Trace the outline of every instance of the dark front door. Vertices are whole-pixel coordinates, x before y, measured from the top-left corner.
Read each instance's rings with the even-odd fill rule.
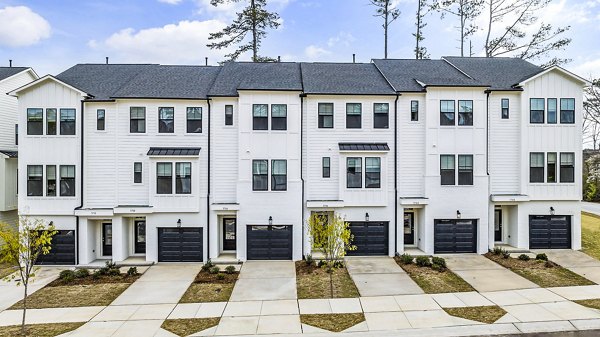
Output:
[[[495,236],[494,241],[498,242],[502,241],[502,210],[500,209],[496,209],[495,211],[494,220],[494,224],[495,228],[494,235]]]
[[[286,225],[279,226],[275,225],[247,225],[247,256],[248,260],[292,260],[292,234],[293,230],[292,226]]]
[[[529,222],[530,227],[529,232],[529,241],[530,249],[571,249],[571,216],[563,215],[529,215]]]
[[[383,256],[388,255],[389,251],[389,222],[367,221],[369,222],[349,222],[349,227],[351,232],[354,237],[352,245],[356,246],[356,250],[348,251],[346,255],[353,256]]]
[[[112,254],[112,223],[103,223],[102,226],[102,255],[105,256],[111,256]]]
[[[138,254],[145,254],[146,250],[146,222],[142,220],[137,220],[134,222],[134,226],[135,234],[134,232],[135,240],[135,253]]]
[[[202,228],[198,227],[170,227],[168,228],[158,228],[158,258],[159,262],[201,262],[203,259],[203,235]]]
[[[477,249],[477,220],[453,219],[436,219],[434,223],[434,253],[475,253]]]
[[[414,231],[414,213],[410,212],[405,212],[404,215],[404,244],[407,245],[412,245],[415,243],[414,238],[415,240]]]
[[[236,250],[236,218],[223,218],[223,250]]]

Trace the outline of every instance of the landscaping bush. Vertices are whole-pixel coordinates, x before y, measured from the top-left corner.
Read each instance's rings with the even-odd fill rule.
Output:
[[[530,259],[530,257],[529,256],[525,254],[522,254],[518,256],[518,259],[524,261],[529,261]]]
[[[214,265],[211,261],[210,258],[201,268],[202,271],[206,272],[210,271],[211,268],[215,266]]]
[[[305,263],[309,266],[313,265],[314,261],[314,260],[311,254],[307,254],[305,257]]]
[[[326,261],[322,260],[319,260],[318,264],[316,265],[319,267],[324,267],[322,266],[326,265]]]
[[[225,274],[219,273],[216,275],[217,280],[224,280],[225,278]]]
[[[139,274],[137,268],[138,267],[130,267],[127,271],[127,276],[135,276]]]
[[[228,274],[232,274],[236,271],[235,267],[230,265],[225,268],[225,272]]]
[[[89,270],[87,269],[77,269],[75,272],[75,277],[78,278],[84,278],[89,276],[90,274]]]
[[[502,256],[505,260],[506,259],[510,258],[510,252],[509,252],[505,250],[504,250],[502,254]]]
[[[446,268],[446,262],[444,258],[438,257],[432,257],[432,265],[435,266],[439,266],[441,270],[445,270]]]
[[[413,256],[409,254],[405,253],[400,256],[400,261],[404,264],[412,264],[413,260]]]
[[[218,274],[220,272],[220,268],[218,266],[214,266],[210,268],[209,271],[210,274]]]
[[[119,268],[114,262],[110,261],[106,261],[105,266],[99,269],[99,270],[100,275],[112,276],[116,276],[120,275],[120,270]]]
[[[420,267],[431,267],[431,262],[428,256],[418,256],[416,259],[416,265]]]
[[[344,262],[340,260],[333,262],[333,267],[336,268],[343,268],[344,266]]]
[[[504,250],[502,247],[494,247],[490,252],[494,255],[502,255]]]
[[[69,282],[73,281],[76,277],[76,273],[72,270],[64,270],[60,272],[59,277],[62,281]]]
[[[548,258],[546,254],[544,253],[540,253],[542,254],[537,254],[536,256],[536,260],[544,261],[548,261]]]

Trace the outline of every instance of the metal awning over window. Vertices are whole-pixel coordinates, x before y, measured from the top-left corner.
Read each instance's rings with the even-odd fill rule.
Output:
[[[339,143],[339,150],[342,151],[389,151],[390,149],[387,143]]]
[[[178,148],[172,147],[151,147],[146,155],[151,156],[198,156],[201,149],[200,148],[176,147]]]
[[[0,154],[2,154],[10,158],[17,158],[18,156],[18,152],[16,151],[0,150]]]

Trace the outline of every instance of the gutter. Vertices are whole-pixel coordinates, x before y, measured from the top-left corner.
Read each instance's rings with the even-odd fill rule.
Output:
[[[303,175],[303,115],[303,111],[304,101],[305,95],[300,94],[300,116],[301,120],[300,127],[301,132],[300,133],[300,143],[301,147],[300,156],[300,164],[301,168],[300,172],[301,186],[301,217],[302,239],[302,246],[301,244],[302,250],[301,252],[304,259],[305,253],[305,215],[304,210],[305,188],[305,183]]]
[[[208,126],[207,130],[208,136],[208,151],[207,158],[208,156],[207,165],[207,178],[208,184],[206,205],[207,209],[206,219],[207,221],[207,261],[211,260],[210,259],[210,206],[211,184],[211,131],[210,133],[211,127],[211,109],[210,98],[206,99],[208,106]]]
[[[395,225],[394,246],[394,253],[397,254],[398,252],[398,150],[397,152],[398,146],[398,101],[401,94],[396,92],[396,96],[394,106],[394,221]]]

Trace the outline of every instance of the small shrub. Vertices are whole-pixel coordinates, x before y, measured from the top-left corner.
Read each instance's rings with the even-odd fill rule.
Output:
[[[219,280],[224,280],[225,278],[225,274],[219,273],[216,275],[216,279]]]
[[[318,264],[316,265],[321,268],[322,267],[326,265],[326,261],[322,260],[319,260]]]
[[[130,267],[127,271],[127,276],[135,276],[139,274],[137,268],[138,267]]]
[[[314,261],[314,260],[311,254],[307,254],[305,257],[305,261],[306,265],[311,266],[313,265]]]
[[[436,265],[440,267],[441,267],[442,270],[446,269],[446,262],[444,258],[438,257],[432,257],[432,265]]]
[[[509,259],[510,257],[510,253],[508,251],[504,250],[503,254],[502,252],[502,257],[505,259]]]
[[[80,278],[85,278],[91,275],[88,269],[77,269],[75,272],[75,277]]]
[[[230,265],[225,268],[225,272],[228,274],[232,274],[236,271],[235,267]]]
[[[492,254],[495,255],[502,255],[503,251],[503,248],[499,247],[494,247],[491,251]]]
[[[435,270],[439,272],[442,272],[446,270],[446,268],[440,265],[436,264],[432,264],[431,267],[434,271]]]
[[[545,267],[548,268],[553,268],[558,266],[557,264],[551,261],[545,261]]]
[[[409,254],[405,253],[401,255],[400,256],[400,261],[404,264],[412,264],[413,262],[413,256]]]
[[[60,272],[59,277],[62,281],[66,282],[70,282],[74,280],[76,277],[76,273],[72,270],[64,270]]]
[[[416,265],[420,267],[429,267],[431,266],[431,262],[428,256],[418,256],[416,259]]]
[[[101,274],[99,270],[94,271],[91,275],[92,279],[96,280],[99,279],[102,274]]]
[[[209,271],[210,274],[218,274],[220,272],[220,268],[218,266],[214,266],[210,268]]]
[[[544,261],[548,261],[548,258],[546,254],[544,253],[540,253],[542,254],[537,254],[536,256],[536,260]]]
[[[211,268],[215,266],[214,265],[210,259],[201,267],[201,270],[205,272],[206,272],[210,271]]]
[[[344,266],[344,262],[340,260],[336,260],[338,261],[334,261],[333,266],[335,268],[343,268]]]
[[[99,271],[100,275],[115,276],[121,275],[120,274],[120,270],[118,266],[114,262],[110,261],[106,261],[105,266],[99,269]]]
[[[522,254],[518,256],[518,259],[524,261],[529,261],[530,259],[530,257],[529,256],[525,254]]]

